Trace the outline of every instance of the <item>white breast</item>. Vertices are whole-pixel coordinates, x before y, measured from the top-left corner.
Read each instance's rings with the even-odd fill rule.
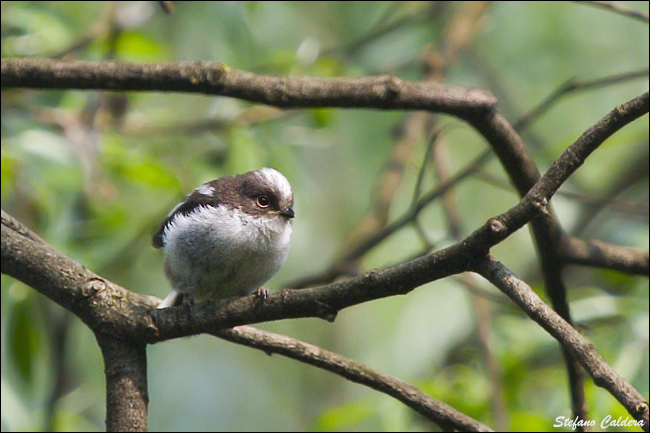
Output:
[[[184,293],[191,293],[196,300],[207,298],[221,298],[248,293],[259,288],[278,271],[288,256],[292,227],[290,221],[278,215],[253,216],[245,213],[239,209],[232,209],[225,206],[203,206],[188,215],[177,215],[165,230],[163,237],[167,272],[175,288]]]

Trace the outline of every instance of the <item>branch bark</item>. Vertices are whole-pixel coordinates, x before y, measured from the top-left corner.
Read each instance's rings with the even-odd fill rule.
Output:
[[[640,393],[606,363],[591,344],[567,322],[545,304],[533,290],[524,282],[511,273],[508,269],[495,259],[489,257],[474,264],[475,271],[484,277],[508,296],[530,317],[561,343],[562,347],[583,366],[593,379],[597,386],[607,389],[630,413],[636,419],[644,422],[643,427],[644,431],[648,431],[649,413],[648,404]]]
[[[147,431],[148,411],[147,362],[146,351],[146,345],[139,342],[127,341],[96,333],[97,340],[103,355],[105,370],[107,399],[106,426],[108,432],[138,431]]]
[[[649,259],[649,253],[647,251],[615,245],[609,243],[596,240],[584,240],[574,237],[570,237],[562,247],[561,253],[564,261],[568,264],[575,264],[585,266],[616,270],[624,273],[649,276],[650,272]]]
[[[289,78],[260,75],[232,68],[220,63],[203,61],[149,64],[139,64],[115,62],[63,61],[24,58],[20,59],[1,59],[1,88],[26,87],[40,89],[85,89],[123,91],[166,91],[198,93],[227,96],[283,108],[295,107],[331,107],[422,110],[445,113],[463,118],[472,115],[477,111],[490,111],[497,101],[487,92],[480,90],[427,82],[407,82],[393,76],[385,76],[353,79]]]
[[[282,335],[273,333],[248,326],[240,326],[235,328],[223,330],[213,333],[217,337],[261,350],[269,354],[277,353],[332,372],[353,382],[364,385],[393,397],[437,424],[446,431],[494,431],[488,427],[447,405],[431,397],[409,384],[398,379],[370,368],[358,362],[310,344]]]
[[[569,324],[556,316],[541,300],[527,297],[525,286],[495,262],[484,258],[491,248],[531,221],[550,288],[561,287],[550,297],[558,302],[560,313],[569,319],[560,272],[563,264],[559,248],[567,239],[555,217],[548,209],[549,200],[563,183],[605,139],[627,124],[648,112],[648,92],[618,107],[585,132],[541,177],[516,132],[496,110],[494,98],[487,92],[431,83],[406,82],[391,76],[356,79],[285,78],[256,75],[211,62],[192,62],[146,65],[125,64],[113,62],[59,62],[35,59],[2,59],[2,88],[17,87],[114,90],[184,91],[229,96],[281,107],[334,107],[423,110],[450,114],[467,121],[488,140],[523,198],[515,207],[489,221],[466,238],[448,248],[381,271],[372,271],[356,278],[316,288],[275,293],[262,303],[254,296],[156,311],[157,298],[135,294],[100,277],[59,253],[2,211],[2,272],[19,279],[79,316],[96,334],[105,357],[109,393],[126,393],[135,401],[133,408],[109,395],[107,400],[119,413],[133,409],[133,413],[120,415],[106,424],[111,428],[146,428],[146,366],[145,345],[202,332],[215,333],[225,328],[248,323],[299,317],[320,317],[332,321],[339,310],[366,301],[408,292],[425,283],[473,269],[479,271],[505,291],[562,344],[564,348],[587,369],[597,383],[612,392],[635,418],[647,421],[648,405],[633,388],[613,371]],[[647,253],[634,256],[647,276]],[[574,262],[590,260],[583,255]],[[626,269],[638,269],[626,264]]]

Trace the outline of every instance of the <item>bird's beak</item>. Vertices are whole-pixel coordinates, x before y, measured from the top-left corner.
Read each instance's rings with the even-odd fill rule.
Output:
[[[294,218],[296,215],[294,211],[291,207],[289,207],[284,210],[280,211],[280,215],[281,215],[287,218]]]

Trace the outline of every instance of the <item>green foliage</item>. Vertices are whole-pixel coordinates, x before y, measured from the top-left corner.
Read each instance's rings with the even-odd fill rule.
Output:
[[[204,181],[269,165],[283,171],[294,187],[297,213],[289,262],[269,284],[272,290],[323,270],[337,257],[373,201],[382,168],[392,165],[389,159],[409,112],[325,108],[283,111],[222,97],[142,92],[116,95],[104,92],[3,90],[1,176],[2,207],[61,251],[132,291],[162,296],[168,291],[160,252],[149,246],[154,229],[181,197]],[[456,13],[472,2],[176,2],[173,15],[164,15],[155,2],[2,2],[2,57],[29,56],[138,62],[212,60],[255,73],[285,76],[358,77],[389,74],[420,81],[448,45],[446,31]],[[570,416],[566,374],[557,342],[505,300],[490,303],[489,322],[479,321],[475,295],[451,279],[427,285],[404,297],[396,297],[344,310],[333,324],[299,320],[265,325],[360,361],[403,380],[494,428],[494,393],[502,393],[507,427],[515,431],[550,431],[556,416]],[[205,336],[155,345],[149,349],[150,423],[151,430],[429,430],[435,427],[392,399],[323,371],[275,356],[267,357]],[[538,104],[569,79],[581,82],[648,67],[647,25],[606,11],[578,4],[551,2],[503,2],[492,4],[477,25],[475,35],[447,72],[445,83],[490,89],[499,99],[499,108],[511,122]],[[2,430],[101,430],[103,426],[103,368],[93,336],[74,318],[63,362],[70,366],[65,376],[56,376],[51,349],[53,313],[36,302],[31,290],[2,276]],[[610,364],[648,397],[648,280],[619,273],[571,267],[566,269],[571,305],[580,328]],[[522,134],[541,172],[590,125],[614,107],[648,88],[646,77],[572,93],[559,100]],[[604,144],[563,188],[586,196],[608,197],[611,187],[647,156],[647,117],[624,128]],[[518,201],[516,193],[496,186],[509,181],[494,157],[482,170],[493,182],[476,175],[454,187],[463,236]],[[423,252],[422,232],[435,249],[456,242],[449,235],[443,206],[437,201],[420,214],[420,232],[409,225],[363,257],[361,270],[393,265]],[[612,206],[608,206],[586,226],[586,236],[648,250],[648,218]],[[485,140],[457,118],[438,116],[450,171],[459,171],[486,148]],[[494,249],[495,255],[544,296],[534,247],[525,229]],[[390,222],[409,210],[429,138],[422,134],[404,159],[405,168],[388,208]],[[627,417],[627,413],[609,394],[586,380],[591,415],[599,422],[606,415]],[[561,195],[552,202],[561,222],[570,230],[589,205]],[[614,197],[627,202],[647,203],[647,171]],[[501,384],[494,383],[478,338],[480,328],[487,326]],[[57,379],[66,382],[50,418],[46,415]],[[430,166],[422,177],[422,191],[430,191],[437,183]],[[624,2],[629,8],[647,11],[648,2]],[[484,281],[479,289],[504,298]]]
[[[41,348],[42,340],[38,335],[43,331],[38,329],[38,324],[37,317],[33,309],[34,305],[25,301],[14,303],[8,326],[8,351],[15,370],[18,374],[19,379],[23,381],[26,386],[31,387],[35,378],[36,359],[42,352]]]
[[[316,421],[314,431],[347,431],[356,430],[356,426],[360,424],[375,412],[371,402],[363,400],[357,400],[338,406],[334,406],[322,412]]]

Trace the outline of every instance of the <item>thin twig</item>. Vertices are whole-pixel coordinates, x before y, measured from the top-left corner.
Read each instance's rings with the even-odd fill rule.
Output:
[[[576,1],[576,3],[581,3],[601,7],[628,17],[640,20],[645,22],[649,22],[649,16],[647,13],[640,11],[636,11],[626,7],[618,3],[609,1]]]
[[[574,78],[568,80],[557,88],[540,103],[519,118],[513,125],[516,131],[524,131],[533,121],[537,119],[551,107],[555,103],[560,99],[574,92],[587,90],[600,87],[623,83],[643,77],[647,77],[650,69],[646,68],[641,70],[612,75],[592,80],[579,81]]]

